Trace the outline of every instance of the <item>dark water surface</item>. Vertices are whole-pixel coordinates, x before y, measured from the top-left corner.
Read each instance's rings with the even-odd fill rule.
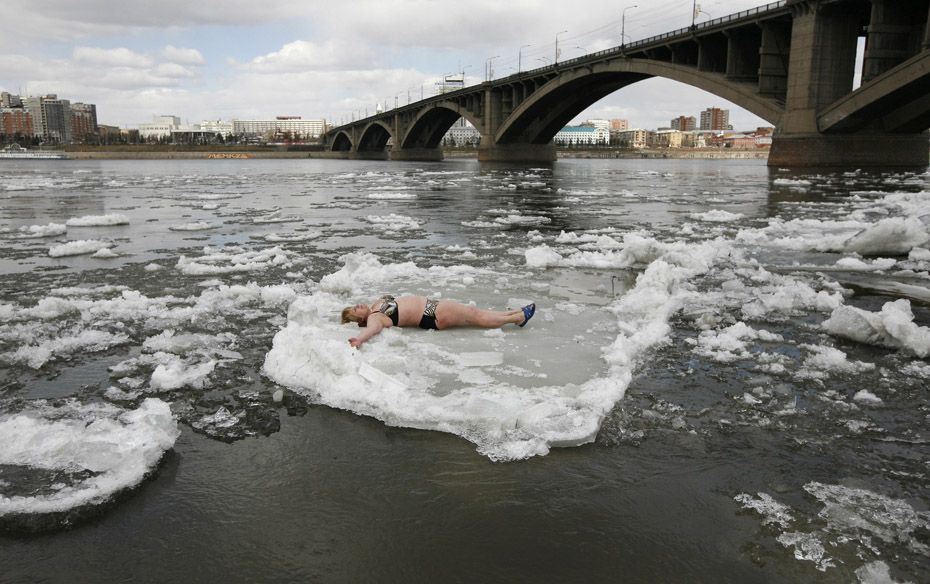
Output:
[[[922,174],[825,173],[803,177],[767,169],[762,161],[565,160],[546,168],[488,165],[463,160],[432,164],[325,161],[135,161],[0,164],[0,348],[0,421],[22,415],[57,421],[68,408],[110,403],[129,411],[151,396],[169,403],[182,433],[138,487],[61,513],[18,513],[0,518],[0,582],[602,582],[880,582],[884,570],[897,582],[930,580],[928,361],[909,348],[860,343],[825,331],[823,324],[838,303],[877,313],[890,301],[908,299],[918,330],[930,326],[930,312],[918,289],[930,287],[921,249],[869,254],[817,243],[890,217],[930,219],[930,177]],[[620,333],[608,311],[655,258],[622,266],[611,253],[633,245],[632,232],[672,247],[672,259],[706,245],[733,248],[730,258],[688,280],[661,339],[639,355],[625,396],[605,415],[594,442],[520,460],[494,461],[467,439],[448,433],[395,427],[375,418],[329,407],[326,391],[276,385],[261,370],[294,296],[315,295],[319,281],[344,267],[344,253],[371,252],[386,266],[412,261],[421,268],[471,266],[479,283],[456,292],[489,305],[500,299],[532,297],[544,308],[521,337],[453,337],[455,344],[432,347],[441,362],[458,350],[503,352],[505,369],[484,369],[495,380],[515,378],[566,387],[612,371],[601,355]],[[189,370],[216,361],[212,373],[182,387],[157,387],[150,340],[165,330],[211,337],[193,349],[171,348]],[[0,463],[0,496],[27,498],[83,480],[78,467],[52,477],[34,469],[51,453],[37,446],[33,462]],[[123,214],[129,225],[68,228],[67,235],[22,240],[18,228],[104,214]],[[47,298],[70,298],[63,287],[98,288],[88,304],[49,319],[28,311]],[[119,258],[49,257],[49,248],[76,240],[107,240]],[[68,349],[50,341],[90,331],[111,334],[105,348],[84,342]],[[747,347],[727,345],[740,321],[775,336],[741,337]],[[545,267],[526,267],[543,244],[567,259]],[[133,290],[156,302],[104,308],[101,299],[116,299]],[[893,193],[917,195],[907,205],[886,198]],[[210,230],[172,230],[202,220]],[[278,246],[286,261],[259,255]],[[41,346],[51,351],[41,364],[33,357]],[[890,258],[882,270],[869,265],[877,257]],[[575,243],[560,232],[591,236]]]

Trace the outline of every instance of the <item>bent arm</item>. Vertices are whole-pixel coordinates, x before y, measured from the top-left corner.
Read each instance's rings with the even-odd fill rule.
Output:
[[[361,334],[356,337],[350,338],[349,342],[352,347],[359,347],[368,340],[381,332],[382,329],[391,327],[393,324],[388,317],[380,313],[376,314],[372,313],[367,320],[367,325]]]

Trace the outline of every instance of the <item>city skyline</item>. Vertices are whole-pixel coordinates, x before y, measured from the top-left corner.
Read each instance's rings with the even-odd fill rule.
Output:
[[[171,0],[157,4],[142,2],[126,7],[107,0],[87,0],[75,3],[53,0],[41,4],[19,6],[0,25],[0,90],[31,95],[54,93],[97,104],[100,123],[132,127],[156,115],[171,114],[193,123],[208,119],[269,118],[282,114],[325,119],[336,124],[386,103],[389,107],[430,94],[441,76],[464,70],[468,85],[483,81],[489,61],[496,77],[549,64],[555,56],[555,38],[558,33],[560,60],[618,45],[623,10],[627,42],[690,25],[692,0],[668,0],[633,9],[634,3],[589,2],[584,9],[524,1],[504,5],[474,0],[440,8],[406,0],[387,4],[363,1],[344,6],[287,0],[261,4],[211,0],[192,6]],[[611,94],[578,116],[575,121],[593,118],[623,118],[645,127],[660,127],[683,112],[718,107],[730,110],[734,128],[753,128],[766,122],[731,103],[694,88],[666,80],[652,79]],[[766,4],[748,0],[707,0],[697,22]]]

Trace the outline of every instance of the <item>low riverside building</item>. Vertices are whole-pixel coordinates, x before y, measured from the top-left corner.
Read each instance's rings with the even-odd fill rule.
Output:
[[[319,138],[326,130],[326,124],[325,119],[303,119],[299,116],[278,116],[274,119],[264,119],[242,120],[236,119],[232,120],[233,133],[242,136],[256,136],[270,139],[287,134],[296,139]]]
[[[678,130],[669,129],[667,130],[660,130],[654,133],[652,146],[660,148],[682,148],[682,132]]]
[[[556,146],[589,145],[605,145],[609,144],[610,138],[610,133],[608,127],[595,127],[587,125],[579,126],[566,126],[556,134],[554,138]]]
[[[647,140],[651,132],[641,128],[634,129],[623,131],[617,133],[617,146],[624,148],[642,149],[647,147]]]
[[[153,121],[150,123],[144,123],[139,125],[139,136],[145,139],[158,139],[171,136],[172,132],[180,127],[180,120],[179,116],[165,115],[153,116]]]

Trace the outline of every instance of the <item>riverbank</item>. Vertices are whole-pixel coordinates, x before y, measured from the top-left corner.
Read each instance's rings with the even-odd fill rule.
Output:
[[[737,159],[767,159],[769,151],[765,150],[700,149],[647,149],[625,150],[602,148],[595,149],[558,149],[557,154],[558,158],[571,159],[705,159],[714,160]],[[445,149],[444,154],[445,159],[470,158],[477,158],[477,150],[471,149]]]
[[[121,146],[108,147],[68,147],[63,150],[70,159],[85,160],[124,159],[128,160],[209,159],[282,159],[313,158],[346,158],[346,153],[281,147],[258,148],[237,146],[216,148],[202,147],[177,147],[156,145],[136,146]],[[558,158],[571,159],[710,159],[716,160],[731,159],[767,159],[769,150],[691,149],[652,149],[630,150],[600,149],[567,149],[558,151]],[[477,149],[445,149],[443,153],[445,159],[477,159]]]

